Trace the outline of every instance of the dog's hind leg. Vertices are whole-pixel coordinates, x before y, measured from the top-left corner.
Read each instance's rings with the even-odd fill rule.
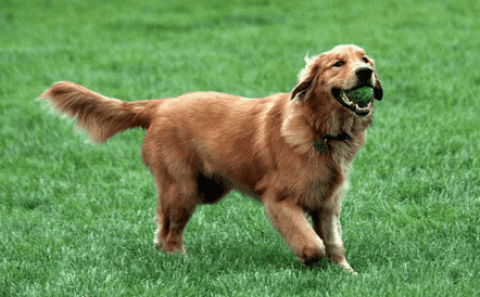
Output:
[[[185,253],[183,242],[183,232],[190,218],[199,202],[198,196],[192,191],[190,195],[184,188],[180,190],[181,184],[167,181],[162,183],[162,187],[159,189],[159,193],[157,209],[154,221],[157,225],[157,230],[155,236],[154,245],[157,249],[162,250],[168,253],[176,252]]]
[[[195,161],[192,161],[191,155],[182,144],[182,129],[177,125],[165,118],[156,119],[161,122],[155,125],[147,132],[142,149],[142,159],[145,164],[153,175],[158,192],[158,205],[154,221],[157,225],[157,229],[154,241],[154,246],[158,249],[167,252],[185,252],[183,244],[183,233],[186,226],[197,205],[201,203],[198,193],[198,183],[194,167]]]

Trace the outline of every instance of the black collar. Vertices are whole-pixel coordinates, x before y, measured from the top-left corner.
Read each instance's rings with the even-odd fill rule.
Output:
[[[339,135],[335,136],[326,135],[325,140],[329,141],[333,140],[334,141],[347,141],[352,139],[348,134],[344,133],[337,134]]]
[[[352,139],[348,134],[344,133],[341,133],[336,136],[326,135],[323,139],[321,138],[314,141],[313,146],[315,150],[316,151],[320,153],[325,153],[330,150],[329,149],[329,142],[332,141],[347,141]]]

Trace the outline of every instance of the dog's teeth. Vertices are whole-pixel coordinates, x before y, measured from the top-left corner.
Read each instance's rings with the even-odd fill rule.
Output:
[[[342,91],[341,96],[342,99],[345,103],[346,104],[349,106],[352,106],[353,104],[353,103],[348,97],[345,92]]]
[[[345,91],[341,91],[340,95],[339,102],[348,108],[353,112],[360,115],[367,115],[370,111],[371,102],[368,103],[366,107],[361,107],[357,104],[350,100]]]

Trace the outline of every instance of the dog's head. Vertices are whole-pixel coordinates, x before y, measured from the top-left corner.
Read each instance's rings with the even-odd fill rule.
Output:
[[[327,104],[321,101],[328,98],[333,99],[345,108],[359,116],[365,116],[369,114],[372,109],[372,99],[381,100],[383,96],[383,90],[375,68],[374,60],[367,56],[364,49],[354,45],[340,45],[327,52],[321,54],[311,59],[305,58],[307,64],[300,74],[298,83],[291,94],[291,99],[306,100],[312,100],[311,104],[318,105]],[[369,101],[357,102],[348,96],[352,91],[366,86],[373,88],[373,96]]]

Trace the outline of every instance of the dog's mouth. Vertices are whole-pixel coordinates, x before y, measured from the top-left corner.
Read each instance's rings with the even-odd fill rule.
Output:
[[[371,105],[373,100],[373,96],[367,101],[359,100],[355,100],[354,94],[357,89],[365,87],[372,87],[368,85],[361,85],[348,90],[345,90],[337,88],[332,88],[332,94],[335,99],[345,107],[350,110],[354,113],[360,116],[365,116],[369,114]]]

